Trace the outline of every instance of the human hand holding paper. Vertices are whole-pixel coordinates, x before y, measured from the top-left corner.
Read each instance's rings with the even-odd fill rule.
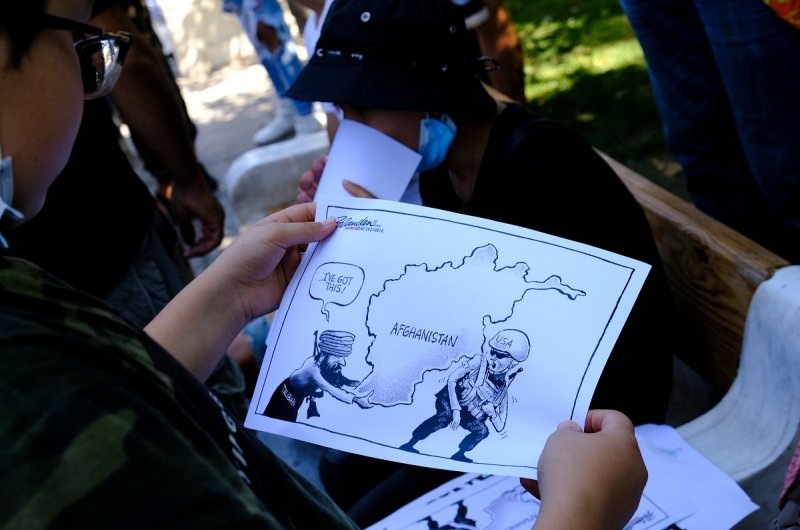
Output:
[[[650,267],[625,257],[525,229],[395,201],[324,195],[317,198],[317,215],[337,219],[337,232],[323,244],[309,247],[276,316],[268,338],[267,352],[248,416],[247,426],[355,453],[412,464],[463,471],[535,477],[539,454],[557,419],[583,418],[607,357]],[[335,331],[353,338],[345,360],[327,359],[340,370],[330,374],[329,394],[335,398],[340,385],[359,381],[353,392],[360,397],[372,392],[367,410],[351,399],[322,399],[319,415],[306,416],[301,392],[284,392],[286,378],[317,361],[314,349],[298,347],[317,334]],[[448,397],[448,381],[452,376],[477,389],[457,399],[459,412]],[[288,417],[272,410],[282,400],[293,408]],[[524,363],[524,372],[513,373],[515,363]],[[494,410],[481,408],[489,400]],[[437,234],[433,239],[419,234]]]
[[[635,513],[625,525],[626,530],[640,530],[673,527],[708,530],[728,530],[758,508],[736,482],[722,472],[687,443],[673,427],[649,424],[636,427],[636,438],[647,468],[648,480]],[[540,505],[537,499],[523,489],[517,477],[466,473],[418,498],[365,530],[425,530],[430,522],[445,527],[467,517],[475,521],[475,528],[529,528],[538,518]],[[578,525],[586,526],[585,505],[580,505],[574,513],[582,518]],[[609,483],[595,491],[617,493]],[[571,474],[582,481],[586,470]],[[578,499],[577,492],[569,492],[568,501]],[[555,522],[557,528],[562,528],[566,521],[560,519]]]
[[[419,154],[377,130],[352,120],[344,119],[339,127],[326,162],[321,171],[321,176],[313,197],[322,194],[345,196],[370,197],[392,200],[399,200],[415,172],[421,158]],[[344,180],[355,185],[344,184]]]
[[[313,201],[323,171],[327,160],[327,154],[314,160],[308,170],[302,174],[298,182],[297,193],[295,203],[299,204]]]
[[[314,160],[311,166],[301,177],[298,184],[298,192],[294,203],[298,204],[313,201],[327,160],[327,155]],[[377,198],[371,192],[360,185],[344,178],[341,182],[342,188],[351,195],[358,198]]]

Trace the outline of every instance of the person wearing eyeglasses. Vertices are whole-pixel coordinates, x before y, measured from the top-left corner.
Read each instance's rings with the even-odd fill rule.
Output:
[[[299,262],[302,247],[331,235],[336,221],[314,222],[314,204],[296,205],[261,220],[244,233],[142,330],[121,319],[106,304],[52,276],[33,263],[0,253],[0,355],[5,365],[0,372],[0,497],[0,526],[11,528],[53,527],[140,528],[295,528],[356,529],[354,522],[325,495],[283,463],[242,426],[203,383],[234,336],[248,320],[274,310]],[[81,0],[32,0],[24,2],[0,2],[0,230],[5,235],[36,217],[55,178],[66,163],[79,126],[85,93],[107,91],[126,39],[86,26],[92,3]],[[599,528],[621,528],[638,501],[647,475],[629,419],[616,411],[593,411],[587,419],[585,435],[573,424],[561,426],[550,439],[540,461],[540,481],[526,484],[542,498],[542,514],[536,529],[557,528],[559,519],[588,513]],[[103,63],[81,60],[78,42],[87,31],[96,37]],[[575,480],[586,469],[586,481]]]
[[[91,21],[109,30],[97,33],[97,26],[82,25],[46,16],[42,23],[74,34],[85,90],[85,103],[81,125],[68,163],[54,183],[39,215],[9,236],[10,254],[28,259],[71,284],[105,300],[134,325],[145,326],[194,276],[186,257],[206,255],[220,245],[224,232],[225,211],[207,186],[181,108],[162,60],[127,14],[133,0],[102,0],[93,6]],[[121,114],[130,129],[170,171],[170,202],[160,206],[124,151],[115,114]],[[225,391],[224,396],[243,415],[248,405],[243,371],[233,358],[224,357],[210,384]],[[121,66],[124,61],[128,65],[123,76]],[[196,221],[201,228],[195,233]]]
[[[162,246],[166,257],[160,258],[189,278],[186,258],[208,254],[220,244],[224,229],[224,209],[205,184],[175,96],[170,91],[164,69],[143,38],[133,45],[131,32],[96,32],[92,27],[45,17],[43,24],[75,34],[87,102],[82,125],[69,161],[50,193],[41,216],[11,240],[13,252],[37,263],[101,297],[110,299],[142,252],[148,237]],[[114,108],[120,109],[132,129],[150,141],[173,174],[171,220],[159,212],[152,194],[135,171],[120,144],[120,136],[114,118]],[[106,2],[94,16],[100,21],[135,30],[118,3]],[[163,289],[165,295],[158,295],[155,285],[148,296],[158,298],[173,295],[187,280],[176,278],[172,282],[182,284]],[[131,306],[128,316],[135,322],[148,321],[154,313],[140,315],[139,308]],[[121,65],[128,55],[132,62],[121,82],[115,85],[121,71]],[[172,226],[172,220],[180,228],[186,251]],[[200,220],[201,229],[196,235],[192,224]],[[132,306],[131,293],[126,293],[125,305]]]

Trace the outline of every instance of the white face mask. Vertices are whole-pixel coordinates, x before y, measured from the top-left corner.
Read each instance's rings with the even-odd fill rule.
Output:
[[[13,169],[11,157],[2,158],[2,152],[0,149],[0,220],[6,216],[15,221],[20,221],[23,217],[21,212],[11,206],[13,199]],[[8,248],[8,243],[0,231],[0,249]]]

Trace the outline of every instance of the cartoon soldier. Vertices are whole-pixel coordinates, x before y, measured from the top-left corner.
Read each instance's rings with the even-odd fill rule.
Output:
[[[462,363],[450,375],[446,386],[436,394],[436,414],[422,422],[412,433],[411,439],[399,448],[411,452],[419,452],[413,447],[416,443],[448,425],[455,430],[460,426],[471,432],[459,443],[459,450],[450,458],[461,461],[472,462],[464,453],[473,449],[490,434],[485,420],[490,421],[496,431],[500,432],[504,429],[507,415],[508,386],[523,368],[517,365],[527,359],[530,351],[530,343],[526,334],[516,329],[506,329],[497,333],[489,342],[490,353],[475,356]]]
[[[342,387],[356,387],[360,382],[346,377],[340,372],[346,364],[345,358],[351,354],[355,335],[346,331],[327,330],[322,332],[317,340],[315,331],[315,348],[314,355],[306,359],[301,367],[288,376],[275,390],[265,410],[265,415],[288,421],[296,421],[299,409],[305,398],[309,401],[307,418],[319,416],[316,405],[315,399],[323,396],[325,392],[346,403],[355,403],[362,408],[368,408],[373,406],[369,401],[369,395],[358,396]]]

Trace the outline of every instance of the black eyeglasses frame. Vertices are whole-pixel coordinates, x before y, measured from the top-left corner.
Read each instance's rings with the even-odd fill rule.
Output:
[[[46,13],[42,15],[40,26],[49,29],[71,31],[74,37],[78,35],[83,35],[83,38],[75,38],[73,45],[75,47],[76,53],[80,56],[83,49],[100,41],[109,40],[113,41],[117,46],[119,51],[115,64],[121,67],[133,40],[131,33],[122,31],[110,32],[98,27],[55,15]],[[92,95],[87,97],[98,97],[106,94],[102,92],[98,95]]]
[[[71,31],[75,34],[93,35],[91,37],[74,41],[76,46],[83,41],[99,37],[107,38],[124,44],[119,48],[126,53],[132,41],[132,34],[123,31],[113,32],[108,32],[99,27],[83,23],[70,19],[46,13],[42,15],[41,26],[50,29]]]

